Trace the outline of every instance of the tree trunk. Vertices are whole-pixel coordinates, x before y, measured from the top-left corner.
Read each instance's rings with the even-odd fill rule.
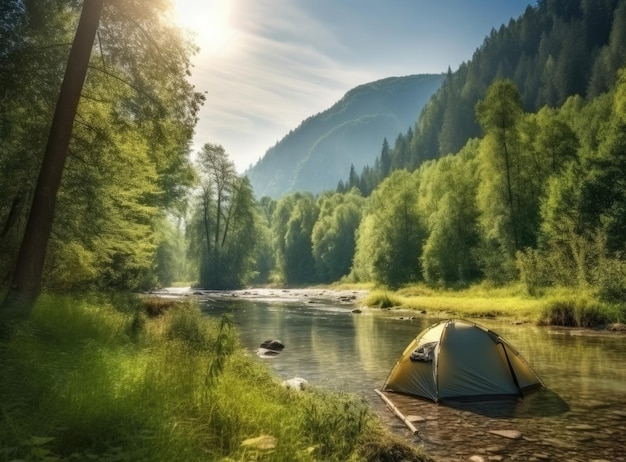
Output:
[[[10,288],[0,309],[0,317],[4,318],[3,327],[5,322],[27,318],[41,289],[41,282],[47,245],[53,222],[56,199],[64,167],[78,104],[85,79],[96,32],[98,28],[104,0],[85,0],[74,40],[71,48],[52,123],[26,227],[20,249]]]

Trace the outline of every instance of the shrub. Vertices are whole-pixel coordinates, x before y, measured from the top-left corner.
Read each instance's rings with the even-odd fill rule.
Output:
[[[570,327],[595,327],[606,324],[608,321],[606,310],[601,304],[586,297],[581,297],[577,298],[571,297],[564,297],[550,300],[544,309],[540,320],[540,324],[549,325],[554,325]]]
[[[400,297],[390,294],[386,291],[378,290],[373,291],[365,298],[364,303],[367,306],[372,307],[385,308],[389,308],[403,305],[402,300]]]

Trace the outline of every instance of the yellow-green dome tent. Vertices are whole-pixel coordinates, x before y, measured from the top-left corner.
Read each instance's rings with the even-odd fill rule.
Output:
[[[461,320],[447,320],[433,325],[423,331],[408,345],[391,371],[383,387],[383,391],[392,391],[430,399],[436,402],[448,400],[484,400],[498,397],[521,396],[526,392],[543,386],[541,380],[524,359],[511,345],[495,333],[474,323]]]

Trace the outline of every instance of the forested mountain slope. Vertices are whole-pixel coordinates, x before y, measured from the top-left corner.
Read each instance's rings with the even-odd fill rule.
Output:
[[[464,63],[454,72],[449,71],[440,88],[426,106],[413,128],[396,140],[401,141],[390,149],[392,170],[399,168],[415,169],[427,160],[459,151],[468,139],[482,135],[475,116],[476,103],[485,97],[488,86],[496,79],[510,78],[520,90],[525,111],[534,112],[544,106],[559,107],[569,96],[579,95],[585,98],[594,98],[614,86],[617,70],[626,63],[626,0],[539,0],[535,6],[529,6],[523,15],[489,34],[468,62]],[[357,178],[352,175],[347,185],[358,185],[366,195],[388,172],[379,172],[382,161],[378,159]],[[349,175],[346,169],[344,179]]]
[[[373,161],[379,153],[382,141],[386,137],[395,139],[396,135],[414,124],[423,107],[440,85],[444,75],[415,75],[403,77],[393,77],[362,85],[351,90],[338,102],[328,109],[307,119],[266,152],[265,156],[246,172],[254,188],[257,197],[268,196],[277,198],[289,192],[298,191],[319,192],[326,189],[333,189],[351,165],[360,168]]]

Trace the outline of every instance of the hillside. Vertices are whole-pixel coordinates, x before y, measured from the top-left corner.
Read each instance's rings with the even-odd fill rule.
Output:
[[[402,135],[395,137],[396,143],[389,152],[391,170],[381,171],[382,162],[380,156],[358,174],[353,175],[347,169],[342,176],[347,188],[357,186],[366,196],[393,170],[402,169],[415,170],[425,161],[458,152],[470,138],[481,137],[481,131],[475,113],[476,104],[485,97],[486,90],[495,79],[510,79],[520,91],[525,111],[534,112],[543,106],[560,107],[570,96],[577,95],[590,100],[614,87],[618,69],[626,64],[626,0],[573,1],[553,0],[539,0],[535,6],[529,6],[524,14],[490,33],[468,61],[461,64],[458,70],[448,73],[412,128]]]
[[[266,152],[265,156],[246,172],[257,197],[268,196],[276,198],[293,191],[306,191],[315,193],[336,187],[337,183],[353,165],[358,169],[373,162],[379,153],[385,138],[392,140],[399,134],[414,124],[422,109],[441,84],[444,74],[434,74],[388,78],[359,86],[351,90],[339,101],[330,108],[307,119]]]

